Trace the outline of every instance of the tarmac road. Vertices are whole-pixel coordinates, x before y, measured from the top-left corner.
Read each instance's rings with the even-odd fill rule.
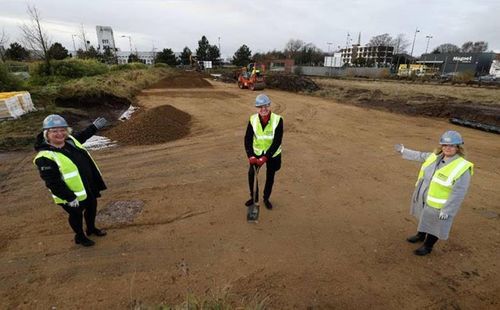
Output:
[[[108,237],[97,239],[93,248],[76,247],[64,212],[52,204],[49,195],[31,162],[34,154],[26,153],[2,158],[0,189],[0,308],[123,308],[141,305],[181,304],[189,293],[199,296],[223,296],[234,305],[251,304],[263,300],[272,309],[308,308],[313,309],[415,309],[419,308],[496,309],[500,308],[500,247],[499,204],[500,164],[498,135],[452,125],[445,120],[405,116],[340,104],[318,98],[278,91],[265,90],[273,101],[272,109],[284,117],[283,165],[277,176],[271,200],[276,208],[271,211],[262,208],[259,225],[246,224],[244,202],[248,199],[247,162],[243,146],[243,137],[256,93],[239,89],[234,85],[212,82],[213,88],[146,90],[138,99],[145,110],[168,104],[192,115],[191,132],[186,138],[162,144],[142,146],[124,146],[93,152],[109,188],[100,201],[100,209],[116,200],[144,200],[144,209],[132,224],[108,227]],[[412,149],[430,151],[435,147],[440,136],[448,128],[463,133],[470,160],[476,164],[470,191],[455,222],[448,241],[438,242],[430,256],[418,257],[411,252],[417,247],[404,239],[416,231],[416,221],[408,215],[410,198],[420,164],[401,159],[392,149],[399,142]]]

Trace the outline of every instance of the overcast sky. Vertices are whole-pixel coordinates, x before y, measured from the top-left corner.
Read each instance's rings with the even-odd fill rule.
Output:
[[[385,33],[395,36],[400,33],[405,34],[408,41],[412,42],[417,27],[420,31],[416,36],[414,56],[425,52],[428,34],[433,37],[430,41],[429,50],[442,43],[452,43],[460,46],[465,41],[488,41],[490,50],[500,51],[500,0],[390,0],[383,1],[353,0],[266,0],[252,0],[248,1],[232,0],[71,0],[0,0],[0,30],[4,29],[11,42],[20,40],[19,26],[27,19],[26,9],[27,3],[34,4],[41,13],[43,24],[53,42],[60,42],[69,50],[73,49],[72,34],[80,34],[83,23],[87,39],[97,46],[95,25],[110,26],[114,29],[116,45],[123,50],[129,50],[128,38],[121,38],[123,34],[131,37],[133,46],[140,51],[150,51],[154,48],[171,48],[177,52],[187,46],[194,51],[201,36],[206,35],[211,44],[220,44],[223,56],[232,56],[238,47],[246,43],[254,53],[284,48],[287,41],[292,38],[315,44],[324,51],[328,51],[330,41],[332,49],[346,45],[347,32],[356,41],[361,31],[361,44],[366,44],[372,36]],[[76,39],[77,48],[83,44]]]

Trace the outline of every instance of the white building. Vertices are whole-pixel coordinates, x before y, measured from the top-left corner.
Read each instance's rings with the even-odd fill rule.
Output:
[[[108,26],[96,26],[96,30],[97,34],[98,42],[97,50],[101,52],[104,51],[105,48],[109,47],[112,51],[116,50],[116,47],[112,28]]]
[[[150,52],[146,51],[146,52],[142,51],[138,51],[136,52],[132,52],[137,55],[140,60],[144,63],[148,65],[154,64],[154,62],[157,52],[150,51]],[[118,62],[118,64],[124,64],[128,63],[128,59],[130,55],[130,51],[117,51],[116,54]]]

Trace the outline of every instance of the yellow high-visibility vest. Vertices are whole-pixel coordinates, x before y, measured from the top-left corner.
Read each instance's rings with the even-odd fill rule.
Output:
[[[270,147],[274,139],[275,131],[282,116],[272,113],[271,114],[270,118],[264,129],[262,126],[258,114],[253,114],[250,118],[250,122],[252,126],[254,134],[253,141],[253,147],[254,153],[258,156],[263,155]],[[278,149],[271,157],[277,157],[281,152],[281,144]]]
[[[58,167],[64,182],[71,191],[73,191],[78,201],[82,201],[87,198],[87,194],[81,177],[78,168],[72,161],[72,160],[65,155],[61,153],[48,150],[41,150],[34,159],[33,164],[39,157],[44,157],[55,162]],[[67,203],[68,201],[56,196],[57,195],[52,194],[53,199],[56,204]],[[77,148],[87,151],[80,142],[70,135],[69,138],[71,138]],[[93,160],[89,153],[90,158]]]
[[[440,210],[446,203],[452,191],[453,186],[458,178],[469,169],[471,170],[471,175],[473,175],[473,164],[462,157],[458,157],[448,164],[435,171],[430,183],[426,199],[427,205]],[[423,178],[425,168],[434,163],[438,158],[437,154],[432,153],[422,165],[418,176],[417,183]]]

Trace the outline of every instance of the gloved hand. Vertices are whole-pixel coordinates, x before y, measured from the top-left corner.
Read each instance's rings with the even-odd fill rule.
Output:
[[[106,119],[102,117],[98,117],[95,121],[94,119],[93,125],[99,130],[105,127],[108,123]]]
[[[400,144],[395,144],[394,147],[395,151],[402,154],[405,148],[404,145]]]
[[[254,165],[257,164],[257,158],[254,156],[252,156],[248,158],[249,162],[250,165]]]
[[[75,208],[79,207],[79,201],[76,199],[70,202],[68,202],[68,205],[73,208]]]
[[[262,157],[258,158],[256,163],[259,167],[265,164],[267,161],[268,160],[266,156],[260,156]]]
[[[441,220],[447,220],[449,216],[449,215],[445,213],[442,211],[440,211],[439,218]]]

